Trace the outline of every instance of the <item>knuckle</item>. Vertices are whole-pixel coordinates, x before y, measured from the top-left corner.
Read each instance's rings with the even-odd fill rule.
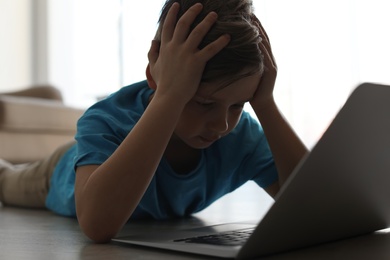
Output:
[[[178,20],[176,27],[187,28],[189,28],[191,24],[187,19],[183,18],[182,18]]]
[[[215,53],[217,52],[217,48],[216,45],[211,43],[212,44],[207,45],[204,49],[205,52],[210,54],[211,53]]]
[[[195,38],[196,39],[200,37],[203,37],[204,34],[202,30],[198,27],[194,28],[191,32],[191,37]]]

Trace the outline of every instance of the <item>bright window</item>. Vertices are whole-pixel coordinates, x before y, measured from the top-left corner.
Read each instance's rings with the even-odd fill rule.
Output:
[[[253,0],[257,14],[270,37],[279,70],[275,91],[276,98],[280,108],[306,144],[310,147],[316,142],[353,89],[358,83],[366,81],[390,84],[389,62],[390,58],[390,39],[387,28],[390,23],[388,12],[390,5],[387,1],[375,0],[370,1],[362,0],[323,0],[319,1],[305,0]],[[71,86],[64,87],[63,91],[69,93],[69,101],[85,105],[92,103],[99,97],[111,93],[121,87],[143,79],[147,62],[147,53],[155,32],[160,10],[165,0],[136,1],[128,0],[107,0],[101,1],[83,0],[73,2],[73,37],[69,43],[72,48],[72,61],[68,68],[73,72],[68,75],[73,75]]]

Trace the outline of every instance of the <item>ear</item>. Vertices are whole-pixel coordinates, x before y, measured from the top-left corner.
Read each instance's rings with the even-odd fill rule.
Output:
[[[157,86],[150,72],[150,66],[148,63],[146,70],[146,76],[148,84],[151,89],[156,90]]]

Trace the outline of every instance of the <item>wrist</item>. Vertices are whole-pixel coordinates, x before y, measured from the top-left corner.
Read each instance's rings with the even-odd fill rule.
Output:
[[[164,105],[172,107],[178,110],[183,110],[186,104],[189,102],[190,98],[187,98],[183,95],[179,93],[171,93],[173,92],[168,93],[161,91],[156,90],[152,97],[151,96],[151,101],[153,100],[158,101],[159,104],[164,104]]]
[[[153,106],[159,106],[161,110],[160,111],[164,110],[173,112],[174,114],[178,113],[180,115],[184,108],[187,103],[180,98],[172,95],[159,93],[155,92],[150,98],[149,105],[153,104]]]
[[[268,110],[273,109],[275,109],[277,106],[274,98],[273,95],[272,95],[267,98],[266,98],[259,100],[254,100],[250,102],[251,105],[253,109],[257,115],[264,113]]]

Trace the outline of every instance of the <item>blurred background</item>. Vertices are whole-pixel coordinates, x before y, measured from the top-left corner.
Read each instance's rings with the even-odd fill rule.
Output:
[[[144,73],[147,63],[147,52],[155,32],[161,7],[165,0],[0,0],[0,92],[17,90],[41,84],[51,84],[61,90],[68,105],[85,108],[100,99],[124,86],[145,79]],[[390,32],[389,0],[294,0],[253,0],[255,12],[263,24],[270,38],[279,69],[275,92],[276,98],[283,113],[309,147],[313,146],[322,134],[354,88],[361,82],[372,82],[390,84]]]

